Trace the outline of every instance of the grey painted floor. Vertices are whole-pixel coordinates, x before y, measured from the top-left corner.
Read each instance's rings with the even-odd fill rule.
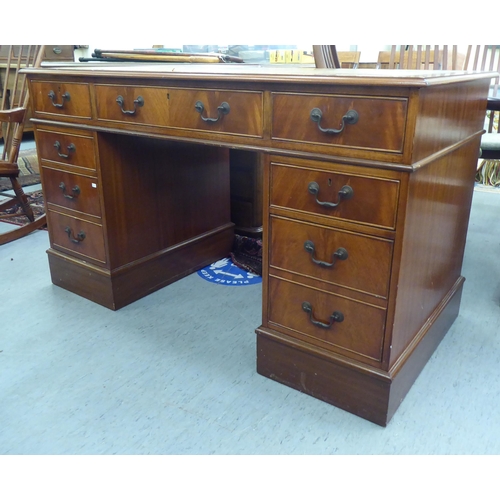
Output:
[[[319,455],[500,454],[500,236],[499,227],[500,194],[475,192],[463,271],[466,281],[460,315],[386,429],[258,375],[255,370],[255,328],[261,324],[261,285],[234,288],[212,284],[193,274],[115,313],[52,285],[45,250],[49,247],[47,231],[38,231],[23,239],[0,247],[0,266],[3,278],[0,287],[1,328],[0,333],[0,455],[205,454],[315,454]]]

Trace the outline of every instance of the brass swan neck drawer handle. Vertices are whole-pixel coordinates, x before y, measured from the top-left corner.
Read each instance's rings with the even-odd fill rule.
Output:
[[[48,96],[49,97],[51,101],[53,106],[59,108],[63,108],[65,101],[70,101],[70,96],[69,92],[64,92],[61,96],[62,101],[61,103],[57,103],[55,102],[56,96],[55,92],[53,90],[49,91]]]
[[[84,240],[86,236],[85,232],[81,231],[77,234],[75,238],[72,235],[73,230],[69,227],[65,227],[65,232],[67,233],[68,237],[69,240],[76,244],[78,244]]]
[[[123,114],[134,115],[139,107],[143,107],[144,105],[144,98],[141,96],[139,96],[133,101],[134,105],[134,109],[132,110],[128,110],[124,109],[124,103],[125,101],[123,97],[124,96],[118,95],[116,99],[116,101],[118,104]]]
[[[329,202],[323,202],[318,200],[317,196],[319,193],[319,187],[318,183],[314,182],[310,182],[308,186],[308,192],[316,196],[316,201],[318,204],[327,208],[334,208],[338,206],[343,200],[347,200],[353,197],[354,191],[352,187],[348,185],[343,186],[338,192],[338,198],[336,203]]]
[[[222,102],[217,108],[218,114],[217,118],[204,117],[202,114],[205,108],[201,101],[197,101],[195,104],[195,110],[199,113],[201,118],[204,122],[208,122],[213,123],[217,122],[225,115],[230,114],[230,105],[226,102]]]
[[[72,191],[73,195],[67,194],[66,191],[66,187],[64,182],[61,182],[59,185],[64,197],[68,199],[73,199],[77,198],[80,194],[81,191],[78,185],[74,186],[71,191]]]
[[[357,123],[359,119],[359,116],[358,112],[352,109],[347,112],[342,118],[341,123],[339,129],[322,128],[320,123],[322,118],[322,111],[318,108],[313,108],[310,113],[310,117],[313,122],[317,123],[319,130],[324,133],[331,134],[337,134],[341,133],[344,129],[346,124],[352,125]]]
[[[311,261],[321,267],[328,268],[332,268],[337,260],[346,260],[348,257],[348,253],[346,249],[341,247],[336,250],[332,255],[332,261],[331,263],[323,261],[317,260],[315,258],[315,246],[313,242],[307,239],[304,244],[304,248],[307,252],[311,254]]]
[[[61,145],[59,141],[55,141],[54,146],[54,147],[57,151],[58,155],[63,158],[69,158],[70,154],[75,152],[76,150],[76,146],[72,143],[71,143],[67,146],[68,154],[62,153],[61,152]]]
[[[344,317],[343,313],[338,311],[334,311],[331,315],[328,323],[326,323],[316,320],[313,315],[312,305],[308,302],[302,302],[302,309],[307,313],[312,324],[319,327],[327,329],[329,328],[336,322],[340,323],[340,322],[344,321]]]

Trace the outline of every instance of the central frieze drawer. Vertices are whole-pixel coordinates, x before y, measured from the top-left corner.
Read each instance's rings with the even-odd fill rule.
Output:
[[[403,149],[407,108],[407,98],[388,98],[334,95],[293,94],[276,93],[273,96],[273,114],[272,135],[273,139],[355,148],[401,153]],[[353,111],[357,114],[345,119],[345,125],[342,118]],[[321,116],[318,122],[310,118],[313,110],[316,118]],[[331,131],[326,133],[319,128]]]
[[[287,334],[328,349],[336,350],[343,349],[377,360],[381,360],[385,323],[386,311],[384,309],[336,295],[273,277],[269,278],[269,321],[274,324],[287,330]]]
[[[47,114],[90,119],[92,115],[91,110],[89,84],[77,83],[36,81],[32,82],[32,99],[35,118],[39,114]]]
[[[337,171],[326,171],[282,164],[272,162],[271,167],[271,206],[281,207],[302,212],[357,222],[390,229],[395,229],[396,213],[399,191],[399,181],[374,177],[368,177]],[[341,192],[349,193],[349,197],[343,196]],[[310,165],[322,165],[318,162]]]
[[[170,107],[170,126],[181,128],[258,137],[262,137],[263,131],[263,98],[261,92],[210,90],[195,89],[171,89],[169,97]]]
[[[42,130],[37,130],[37,146],[41,160],[47,160],[90,169],[91,170],[96,170],[96,164],[95,145],[93,137],[89,136],[54,132]]]
[[[380,297],[387,298],[388,294],[393,245],[391,240],[366,236],[347,231],[335,230],[327,227],[274,217],[270,218],[270,240],[271,244],[270,267],[282,269],[301,275],[314,278],[340,286],[360,291]]]
[[[95,90],[98,119],[148,125],[261,137],[263,129],[262,92],[245,92],[170,88],[96,85]]]
[[[97,217],[101,218],[101,209],[97,184],[97,178],[93,177],[75,174],[60,170],[42,166],[44,185],[43,185],[47,203],[64,207],[73,210]]]

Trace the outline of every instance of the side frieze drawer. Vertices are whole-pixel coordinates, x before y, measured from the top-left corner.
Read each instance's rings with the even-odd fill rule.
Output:
[[[31,85],[34,114],[35,117],[45,114],[90,119],[92,116],[91,109],[89,84],[83,83],[78,83],[51,81],[33,81]]]

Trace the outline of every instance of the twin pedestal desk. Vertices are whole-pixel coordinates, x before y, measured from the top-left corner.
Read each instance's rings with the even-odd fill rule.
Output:
[[[122,65],[72,65],[28,70],[36,141],[46,202],[50,243],[48,258],[53,283],[111,309],[120,308],[229,254],[235,231],[230,215],[229,150],[236,149],[255,154],[263,169],[263,323],[257,328],[257,372],[385,427],[408,390],[458,314],[464,280],[461,270],[478,154],[491,73],[370,70],[338,70],[221,64],[181,65],[131,63]]]

